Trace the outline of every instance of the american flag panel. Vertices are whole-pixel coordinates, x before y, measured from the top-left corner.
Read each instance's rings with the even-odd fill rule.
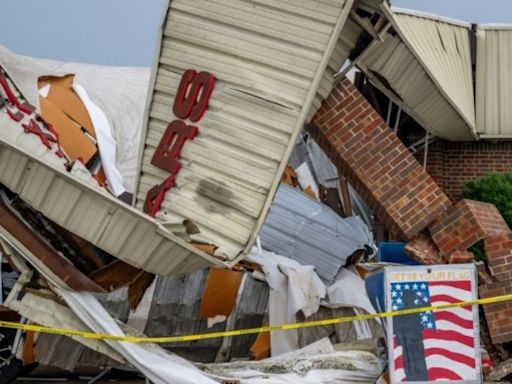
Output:
[[[393,359],[392,382],[476,381],[480,378],[479,365],[478,338],[475,339],[475,315],[471,306],[456,308],[452,308],[394,317],[391,324],[393,346],[391,359]],[[389,282],[389,310],[395,311],[408,308],[431,306],[473,300],[472,280],[431,280],[426,280]]]

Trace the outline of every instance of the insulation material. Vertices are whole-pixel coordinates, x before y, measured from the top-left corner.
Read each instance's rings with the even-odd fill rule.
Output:
[[[300,384],[335,383],[353,384],[360,383],[375,383],[382,372],[383,366],[379,359],[371,353],[355,351],[336,351],[328,339],[323,339],[304,348],[282,355],[259,361],[246,361],[202,366],[203,371],[222,376],[237,379],[243,384],[259,384],[263,383],[276,384],[285,384],[289,383]]]
[[[255,248],[248,257],[249,261],[257,263],[262,266],[267,282],[270,287],[269,308],[269,319],[270,325],[277,325],[296,322],[296,314],[300,311],[306,316],[310,316],[318,311],[320,304],[320,300],[326,296],[326,288],[314,271],[314,267],[301,265],[295,261],[269,252],[260,251]],[[297,330],[273,331],[271,337],[271,351],[273,357],[299,348]]]
[[[219,268],[211,268],[207,274],[206,283],[201,301],[200,318],[202,320],[219,316],[227,317],[232,311],[236,303],[237,295],[242,281],[243,273]]]
[[[319,200],[319,191],[318,186],[309,167],[307,163],[303,163],[297,168],[295,170],[297,174],[300,185],[303,191],[310,196],[318,200]]]
[[[86,107],[95,129],[96,136],[100,153],[101,161],[107,180],[107,184],[115,196],[119,196],[125,192],[122,176],[116,164],[117,155],[116,154],[116,142],[111,132],[110,124],[106,115],[89,97],[85,89],[81,85],[74,83],[73,89]]]
[[[49,88],[47,97],[49,101],[58,106],[72,119],[84,129],[89,134],[93,137],[95,137],[94,127],[88,112],[83,102],[73,90],[71,86],[69,88],[57,85],[58,84],[48,84]]]

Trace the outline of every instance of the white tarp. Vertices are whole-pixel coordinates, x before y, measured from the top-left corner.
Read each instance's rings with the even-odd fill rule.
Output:
[[[321,299],[325,297],[327,292],[324,284],[316,274],[313,266],[304,266],[293,260],[276,254],[255,248],[248,256],[247,260],[261,265],[268,284],[271,288],[269,298],[269,319],[270,325],[276,325],[296,322],[296,315],[299,310],[303,311],[306,316],[310,316],[318,311]],[[276,356],[299,348],[297,330],[271,332],[271,347],[272,355]]]
[[[363,280],[352,271],[342,268],[331,286],[326,287],[315,271],[315,267],[302,265],[291,259],[255,247],[248,256],[247,260],[261,265],[267,282],[271,289],[269,297],[269,325],[277,325],[296,322],[296,315],[300,310],[308,318],[317,312],[320,305],[331,308],[349,307],[354,309],[355,313],[376,313],[367,295]],[[272,356],[277,356],[295,350],[299,348],[299,337],[296,330],[271,332],[271,346]],[[355,321],[353,323],[359,340],[368,339],[373,337],[368,321]]]
[[[123,185],[123,179],[118,169],[116,161],[117,156],[116,151],[116,141],[112,134],[110,124],[106,115],[89,97],[86,90],[80,84],[74,83],[73,89],[85,106],[88,112],[94,127],[102,164],[107,180],[107,184],[111,191],[115,196],[119,196],[125,192]]]
[[[35,106],[39,106],[39,94],[37,86],[39,76],[61,76],[69,74],[75,74],[75,81],[86,89],[89,97],[94,104],[106,114],[109,123],[112,136],[115,140],[117,149],[115,163],[121,174],[127,191],[133,193],[135,184],[144,112],[145,108],[150,76],[150,68],[134,67],[116,67],[66,62],[35,58],[19,55],[0,45],[0,61],[28,101]]]
[[[138,344],[106,340],[106,343],[119,353],[129,362],[143,373],[152,383],[159,384],[179,383],[184,384],[213,384],[217,382],[203,375],[193,364],[182,358],[168,353],[161,348],[153,344]],[[104,308],[92,294],[67,291],[59,288],[58,293],[62,296],[73,312],[94,332],[119,336],[124,336],[123,332]]]

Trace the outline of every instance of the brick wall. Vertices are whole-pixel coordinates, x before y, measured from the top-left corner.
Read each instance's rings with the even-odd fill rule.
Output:
[[[378,218],[397,236],[403,239],[409,239],[421,231],[450,205],[449,199],[426,172],[368,102],[348,80],[344,79],[336,87],[325,101],[307,128],[311,135],[372,209]]]
[[[444,141],[437,141],[429,146],[427,165],[427,170],[433,178],[448,196],[451,200],[456,200],[460,199],[463,187],[466,183],[481,177],[492,171],[499,172],[503,172],[512,171],[512,142],[502,142],[494,144],[486,141],[470,142],[461,142],[457,143]],[[421,149],[416,155],[419,161],[423,162],[423,152]]]
[[[494,344],[500,344],[512,341],[512,302],[502,302],[504,303],[490,304],[483,306],[491,338]],[[512,284],[508,281],[498,281],[488,284],[479,286],[479,293],[481,298],[487,298],[504,295],[512,294]]]

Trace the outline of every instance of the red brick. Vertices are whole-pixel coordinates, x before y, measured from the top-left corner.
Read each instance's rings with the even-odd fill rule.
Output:
[[[464,251],[455,251],[450,254],[448,258],[448,262],[451,264],[462,263],[472,263],[474,260],[474,255],[472,252]]]
[[[486,239],[484,243],[485,254],[487,259],[487,263],[490,274],[498,280],[509,280],[512,272],[512,234],[503,234]]]
[[[484,305],[483,307],[488,326],[491,339],[494,344],[500,344],[512,341],[512,302],[503,302],[501,303]],[[479,293],[481,298],[487,298],[496,296],[512,294],[512,282],[510,281],[501,281],[479,286]]]
[[[511,232],[509,228],[494,205],[465,199],[458,202],[447,210],[437,218],[434,222],[429,225],[429,230],[434,241],[439,248],[442,255],[446,257],[456,250],[463,251],[465,250],[480,240],[489,238],[501,234],[510,234]]]
[[[512,142],[508,141],[493,143],[484,141],[462,142],[451,142],[438,140],[429,146],[427,165],[427,171],[443,189],[450,199],[455,200],[460,199],[463,188],[466,183],[484,176],[490,172],[508,172],[512,170]],[[418,151],[415,155],[421,163],[423,160],[423,151]],[[411,138],[411,142],[416,140],[416,138]]]
[[[419,234],[409,241],[406,245],[404,249],[404,253],[416,261],[422,264],[443,264],[444,262],[443,258],[440,255],[439,250],[431,238],[424,234]]]
[[[321,112],[316,114],[311,123],[306,128],[319,145],[361,196],[365,196],[365,200],[380,220],[387,226],[389,230],[403,240],[409,240],[421,231],[451,204],[446,196],[377,113],[370,104],[348,80],[344,79],[338,84],[322,107]],[[335,116],[327,120],[324,116]],[[348,102],[347,95],[352,99]]]

